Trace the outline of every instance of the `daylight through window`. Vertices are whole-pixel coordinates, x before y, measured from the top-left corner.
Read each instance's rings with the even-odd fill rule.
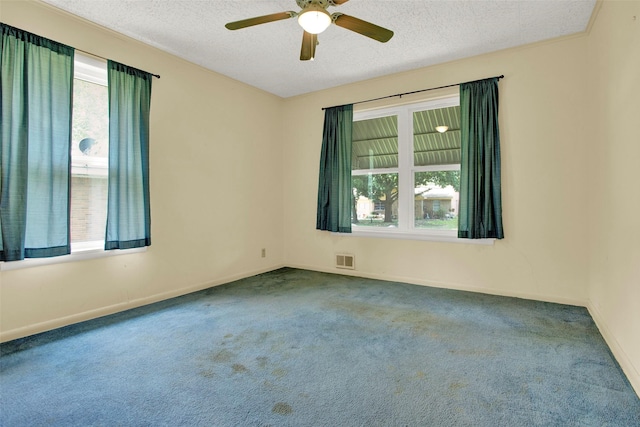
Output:
[[[455,237],[458,225],[458,216],[460,173],[460,119],[459,98],[456,96],[439,100],[363,112],[354,112],[352,166],[353,201],[352,218],[353,232],[394,233],[449,236]]]
[[[72,167],[71,186],[71,236],[72,250],[104,248],[107,210],[109,121],[108,116],[108,97],[106,61],[92,58],[76,52],[75,56],[71,156]]]

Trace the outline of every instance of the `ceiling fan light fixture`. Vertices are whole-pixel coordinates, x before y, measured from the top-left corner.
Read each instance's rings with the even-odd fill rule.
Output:
[[[319,34],[328,28],[332,21],[332,19],[328,12],[323,8],[317,5],[312,4],[305,8],[298,16],[298,22],[305,31],[311,34]]]
[[[436,126],[435,128],[437,132],[442,133],[446,132],[449,128],[449,127],[445,125],[440,125],[442,126]]]

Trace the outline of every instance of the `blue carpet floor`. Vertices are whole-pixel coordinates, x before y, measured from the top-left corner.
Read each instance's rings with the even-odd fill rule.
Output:
[[[0,345],[0,425],[9,426],[439,426],[640,426],[640,402],[584,308],[290,269],[282,269],[171,300]]]

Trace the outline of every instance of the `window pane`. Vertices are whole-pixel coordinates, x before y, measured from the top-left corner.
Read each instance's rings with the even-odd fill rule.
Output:
[[[430,229],[457,230],[458,226],[459,189],[460,181],[460,172],[457,170],[450,170],[446,171],[415,172],[415,200],[414,205],[415,219],[414,224],[415,228]]]
[[[108,148],[108,94],[106,86],[75,79],[74,86],[72,146],[71,221],[71,243],[104,240],[106,225]]]
[[[377,227],[397,227],[398,221],[398,173],[391,174],[379,174],[357,175],[352,177],[354,196],[354,205],[352,217],[352,223],[354,226]]]
[[[107,176],[93,176],[73,175],[71,187],[71,243],[94,241],[104,241],[105,237],[107,206],[107,192],[108,184]]]
[[[353,122],[353,141],[352,170],[365,169],[398,168],[398,128],[396,116],[387,116],[373,119],[357,121]]]
[[[413,141],[414,151],[414,166],[420,166],[433,165],[456,164],[460,164],[460,119],[459,106],[449,107],[415,112],[413,115],[413,125],[414,137]]]

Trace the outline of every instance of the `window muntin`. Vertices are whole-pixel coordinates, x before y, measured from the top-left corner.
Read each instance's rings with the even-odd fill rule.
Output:
[[[460,136],[459,97],[455,96],[445,99],[363,112],[354,112],[352,167],[354,200],[352,228],[354,233],[365,231],[370,232],[448,236],[455,237],[457,229],[457,218],[459,198]],[[435,128],[442,125],[449,126],[445,133],[438,132]]]

